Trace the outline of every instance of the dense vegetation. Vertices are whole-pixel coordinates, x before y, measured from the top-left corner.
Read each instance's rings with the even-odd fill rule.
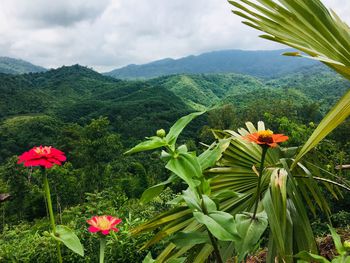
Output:
[[[227,74],[186,74],[167,76],[141,81],[126,81],[104,76],[84,67],[76,65],[40,73],[19,75],[0,74],[0,120],[0,193],[11,193],[11,200],[1,204],[0,262],[55,262],[55,247],[43,233],[48,227],[40,172],[34,169],[30,171],[16,163],[18,155],[36,145],[52,145],[66,153],[68,161],[62,166],[57,166],[48,171],[55,211],[59,214],[58,221],[76,229],[86,249],[87,257],[83,259],[63,249],[63,256],[67,262],[97,262],[96,244],[87,231],[85,220],[96,214],[112,214],[124,219],[119,239],[109,238],[106,259],[110,262],[141,262],[148,251],[140,251],[136,249],[152,237],[152,232],[130,238],[128,234],[129,230],[172,206],[168,204],[185,186],[179,182],[166,189],[161,196],[147,204],[139,204],[138,200],[145,189],[169,178],[158,153],[127,156],[122,154],[146,136],[154,135],[158,127],[167,130],[180,117],[194,111],[209,108],[208,112],[192,122],[180,137],[179,142],[186,142],[189,148],[200,153],[205,149],[199,142],[210,143],[214,140],[211,129],[238,129],[248,120],[255,122],[263,119],[267,127],[291,136],[287,146],[298,146],[304,143],[332,104],[349,88],[349,83],[323,67],[315,66],[275,79],[262,79],[251,76],[231,73]],[[349,141],[350,123],[348,120],[314,150],[312,157],[327,171],[340,174],[345,172],[335,170],[336,165],[350,162]],[[333,205],[334,221],[339,227],[349,223],[350,217],[349,212],[344,212],[350,203],[348,195],[341,204]],[[326,230],[327,218],[319,217],[321,221],[315,221],[315,230],[323,234]],[[163,247],[161,243],[151,248],[156,255]]]

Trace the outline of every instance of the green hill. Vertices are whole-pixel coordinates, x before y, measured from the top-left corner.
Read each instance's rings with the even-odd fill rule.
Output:
[[[18,74],[31,73],[42,72],[46,71],[46,69],[42,67],[34,65],[28,62],[23,60],[6,57],[0,57],[0,73],[13,74]]]
[[[268,78],[275,77],[279,77],[285,74],[292,73],[306,67],[317,65],[317,62],[305,59],[296,59],[280,55],[289,50],[257,51],[228,50],[210,52],[201,54],[197,56],[190,56],[178,59],[165,59],[141,65],[131,65],[110,71],[104,74],[117,78],[128,79],[144,79],[167,75],[178,74],[220,73],[233,73],[246,74],[254,76]]]
[[[324,112],[349,88],[349,84],[333,73],[321,67],[317,69],[313,67],[277,79],[267,80],[240,74],[186,74],[161,77],[149,80],[137,81],[131,81],[119,80],[105,76],[85,67],[74,65],[41,73],[17,75],[0,74],[0,116],[4,121],[10,117],[44,114],[65,122],[84,124],[95,118],[106,116],[111,120],[113,129],[117,132],[122,134],[125,139],[140,138],[151,134],[159,127],[167,128],[180,116],[195,110],[201,110],[226,104],[232,104],[243,119],[244,112],[252,112],[245,117],[252,119],[262,117],[265,112],[289,116],[304,115],[303,110],[307,105],[314,105],[315,109],[320,108]]]

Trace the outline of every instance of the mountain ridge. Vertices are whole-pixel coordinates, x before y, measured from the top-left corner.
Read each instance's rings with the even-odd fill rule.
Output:
[[[27,61],[21,59],[17,59],[4,56],[0,56],[0,73],[11,74],[19,74],[34,73],[48,71],[44,67],[38,66],[31,63]]]
[[[131,64],[102,74],[117,78],[126,79],[147,79],[167,75],[179,74],[222,73],[236,73],[250,75],[257,77],[268,78],[273,78],[299,70],[304,67],[314,66],[319,64],[318,62],[302,58],[293,58],[281,55],[283,52],[292,51],[288,49],[278,50],[258,50],[254,51],[238,50],[221,50],[208,52],[197,55],[191,55],[177,59],[166,58],[139,65]]]

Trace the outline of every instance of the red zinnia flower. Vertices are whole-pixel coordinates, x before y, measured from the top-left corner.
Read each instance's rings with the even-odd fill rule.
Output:
[[[259,131],[255,133],[249,134],[243,137],[245,139],[258,144],[261,145],[266,145],[269,147],[276,147],[278,143],[283,142],[288,140],[288,136],[286,136],[282,134],[272,134],[274,133],[270,130],[262,130],[264,131]]]
[[[122,222],[122,220],[121,219],[110,216],[93,216],[91,219],[87,220],[87,223],[90,224],[90,227],[88,228],[89,232],[94,233],[101,231],[102,234],[104,235],[108,235],[111,229],[112,230],[118,233],[119,229],[114,226]]]
[[[61,161],[62,162],[66,160],[66,158],[63,152],[50,146],[42,146],[38,147],[35,147],[19,156],[18,164],[23,163],[25,167],[34,166],[42,166],[46,168],[51,168],[54,164],[61,165]]]

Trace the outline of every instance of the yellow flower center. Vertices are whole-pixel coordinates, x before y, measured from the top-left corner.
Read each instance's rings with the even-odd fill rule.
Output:
[[[259,138],[260,137],[264,138],[271,137],[272,137],[273,133],[272,131],[268,129],[269,130],[258,131]]]
[[[37,147],[33,150],[38,154],[41,155],[50,154],[51,152],[51,145],[50,147],[46,146],[44,147]]]
[[[258,131],[258,140],[265,143],[271,143],[273,142],[273,138],[272,137],[273,133],[272,131],[268,129],[269,130]]]
[[[106,217],[103,217],[99,218],[99,219],[97,223],[97,227],[101,229],[102,230],[106,230],[110,229],[111,225],[110,226],[110,222]]]

